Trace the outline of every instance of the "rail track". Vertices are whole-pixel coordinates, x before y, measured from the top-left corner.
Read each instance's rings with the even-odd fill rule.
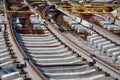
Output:
[[[64,20],[61,18],[63,16],[60,16],[60,18],[62,22],[62,25],[61,26],[65,25],[64,24],[63,20],[64,21],[65,20],[67,23],[68,21],[69,26],[77,32],[80,33],[84,34],[85,30],[89,33],[88,34],[87,38],[91,37],[92,38],[94,39],[90,41],[87,39],[89,43],[87,44],[86,48],[89,44],[90,45],[92,45],[95,50],[95,51],[91,51],[96,55],[96,54],[101,57],[107,61],[111,64],[115,65],[119,67],[119,57],[120,53],[119,50],[120,46],[119,45],[119,41],[117,44],[117,40],[116,42],[117,38],[119,40],[119,37],[114,34],[109,32],[109,31],[103,29],[97,26],[94,26],[92,27],[86,24],[86,26],[84,20],[82,24],[82,20],[81,23],[74,20],[75,19],[70,19],[70,17],[68,17],[68,18],[64,16],[64,19]],[[61,28],[60,27],[59,25],[61,24],[59,23],[57,23],[56,18],[54,22],[51,18],[50,22],[51,20],[54,25],[55,23],[55,28],[57,24],[58,24],[60,24],[58,25],[57,28]],[[83,42],[84,44],[84,41],[78,41],[77,39],[76,44],[78,44],[79,42]],[[67,30],[62,29],[64,30],[62,32],[66,31],[65,32],[65,36],[67,32],[66,32]],[[114,38],[110,38],[112,37],[109,35],[114,35]],[[105,33],[108,32],[107,37],[106,37]],[[74,40],[74,36],[73,38],[70,39],[75,42]],[[103,20],[102,18],[100,19],[98,18],[100,21]],[[67,15],[65,12],[63,13],[61,14],[65,14],[64,13]],[[73,30],[69,30],[68,28],[68,31],[72,31]],[[99,35],[98,36],[94,36],[95,35]],[[90,51],[91,46],[89,48]],[[71,38],[72,33],[70,36]],[[86,41],[85,44],[83,45],[86,45]],[[98,49],[96,50],[96,47]],[[115,26],[114,24],[113,27]],[[92,35],[93,35],[93,36],[89,36]],[[98,48],[99,45],[99,50]],[[99,52],[95,52],[97,51],[98,51]],[[47,12],[49,12],[48,10]],[[58,14],[60,15],[60,13]],[[94,17],[96,17],[95,15]],[[104,20],[103,22],[105,22]],[[119,27],[118,25],[117,27]],[[51,13],[50,14],[51,16]],[[97,38],[94,38],[95,37]]]
[[[3,31],[5,28],[5,31],[3,32],[6,39],[5,38],[6,45],[8,48],[8,56],[7,54],[7,52],[5,56],[4,55],[4,54],[1,53],[1,58],[3,55],[4,57],[3,56],[3,60],[6,55],[7,58],[7,56],[10,57],[10,60],[9,58],[7,59],[6,57],[6,62],[5,60],[3,64],[1,64],[0,68],[1,66],[1,73],[0,71],[1,75],[0,76],[2,80],[32,80],[30,79],[35,80],[44,80],[44,77],[41,76],[40,72],[36,70],[36,69],[32,63],[31,61],[27,61],[27,59],[26,61],[27,57],[24,53],[23,51],[18,44],[14,35],[13,36],[13,31],[11,26],[12,24],[11,25],[12,18],[10,17],[11,14],[9,14],[6,12],[8,8],[8,6],[4,5],[5,18],[6,22],[5,20],[6,23],[4,23],[5,25],[3,27]],[[4,4],[5,3],[8,2],[4,0]],[[11,18],[11,20],[9,20],[10,18]],[[18,3],[20,4],[19,1]],[[5,48],[7,49],[6,46]]]
[[[33,69],[41,78],[44,74],[44,78],[41,79],[45,80],[83,80],[87,79],[92,80],[119,80],[119,71],[115,71],[116,74],[115,75],[111,75],[111,72],[108,71],[108,72],[103,69],[100,67],[98,66],[102,65],[102,63],[101,61],[96,59],[96,57],[94,57],[94,59],[89,56],[95,56],[83,50],[79,47],[77,46],[63,35],[57,30],[52,27],[53,26],[55,26],[47,21],[46,20],[47,24],[44,23],[44,21],[40,22],[38,21],[41,20],[36,14],[30,14],[29,17],[25,17],[25,12],[24,14],[24,19],[29,20],[27,19],[31,20],[31,23],[29,23],[35,27],[35,28],[24,27],[20,22],[20,16],[14,16],[14,18],[11,14],[10,18],[11,20],[9,24],[10,24],[11,30],[13,29],[14,36],[16,37],[16,44],[20,47],[18,48],[22,48],[22,55],[24,55],[25,59],[27,59],[29,64],[32,64],[29,66],[34,67]],[[108,66],[106,68],[109,68],[108,65],[106,64],[103,64]],[[13,15],[17,13],[12,13]],[[18,14],[22,15],[23,14],[18,13]],[[28,15],[27,12],[26,15]],[[38,31],[42,30],[41,31],[41,32]],[[86,55],[88,56],[83,56]],[[95,64],[94,62],[95,59]],[[28,25],[27,23],[26,25]],[[35,16],[32,16],[33,15]]]
[[[31,80],[31,79],[28,75],[26,70],[25,70],[23,65],[22,65],[20,60],[19,60],[17,55],[16,54],[15,49],[14,51],[13,46],[10,40],[10,36],[9,38],[10,35],[8,31],[7,30],[7,19],[6,19],[7,17],[5,12],[3,11],[0,15],[1,19],[1,21],[0,19],[1,23],[0,27],[1,25],[0,32],[0,79],[3,80],[24,80],[28,79],[26,80]],[[0,1],[2,6],[3,6],[4,10],[5,9],[5,5],[3,5],[4,1]]]
[[[77,34],[79,34],[78,37],[79,37],[79,35],[82,33],[82,35],[84,34],[87,39],[87,42],[90,43],[90,45],[92,45],[94,48],[97,48],[97,50],[94,50],[99,52],[94,52],[96,54],[97,53],[98,54],[99,53],[99,55],[105,58],[111,63],[112,62],[112,64],[119,66],[119,55],[120,55],[119,49],[120,49],[119,42],[117,43],[118,40],[119,40],[119,36],[118,36],[110,32],[110,31],[104,30],[104,29],[98,26],[95,25],[92,25],[92,23],[94,24],[93,22],[97,22],[95,20],[92,20],[92,22],[89,20],[89,17],[88,20],[87,20],[88,22],[85,21],[84,18],[83,19],[81,19],[81,22],[78,21],[75,21],[76,20],[71,18],[71,17],[69,17],[69,15],[66,14],[66,15],[64,13],[61,12],[59,12],[59,15],[57,15],[57,19],[53,19],[51,18],[51,20],[50,20],[52,23],[56,24],[58,29],[61,29],[62,32],[64,32],[67,37],[67,34],[69,33],[68,37],[75,36],[73,34],[74,32],[73,30],[75,30],[77,32]],[[90,20],[92,17],[94,17],[100,20],[97,20],[101,22],[101,24],[103,24],[106,23],[105,25],[110,25],[110,22],[109,21],[105,21],[106,20],[97,16],[92,16],[92,17],[90,17]],[[58,13],[58,11],[57,10],[55,12],[53,12],[53,14],[50,13],[50,11],[47,10],[48,14],[52,15],[52,16],[54,18],[56,15],[54,15],[55,13]],[[113,27],[112,28],[117,28],[113,26],[116,26],[115,24],[114,25],[111,24]],[[111,38],[110,34],[113,35],[114,38]],[[81,40],[79,41],[79,39],[76,42],[77,43],[81,41],[82,42]],[[74,41],[75,43],[74,38],[73,39],[71,38],[72,41]],[[70,32],[70,33],[65,31],[72,31],[72,32]],[[118,28],[120,27],[117,25]],[[85,42],[85,45],[86,45],[86,42]],[[66,22],[68,23],[66,24]],[[91,24],[89,22],[91,22]],[[61,29],[61,27],[63,28]],[[89,44],[87,44],[88,46]],[[106,24],[109,23],[109,24]],[[63,14],[61,15],[61,14]],[[61,25],[59,26],[59,25]],[[66,33],[68,33],[66,34]],[[94,35],[96,35],[94,36]],[[92,39],[92,38],[94,38]],[[118,38],[116,39],[116,38]],[[103,46],[105,46],[103,47]],[[104,48],[104,47],[106,47]],[[102,22],[103,22],[103,23]],[[119,30],[118,30],[119,31]],[[70,36],[69,36],[70,35]],[[106,37],[107,36],[107,37]],[[77,39],[77,38],[76,38]],[[91,40],[90,40],[91,39]],[[118,39],[118,40],[117,39]],[[83,41],[84,42],[84,41]],[[86,46],[87,47],[87,46]],[[91,46],[90,46],[91,47]],[[98,47],[99,47],[99,48]],[[90,49],[89,49],[90,50]],[[103,55],[104,54],[104,55]]]
[[[97,67],[91,65],[89,61],[83,61],[85,60],[84,58],[79,56],[80,55],[74,52],[74,51],[59,40],[49,29],[44,26],[42,26],[40,27],[44,30],[44,34],[37,34],[39,35],[31,34],[23,34],[15,32],[16,37],[19,43],[26,54],[29,58],[34,64],[46,77],[46,79],[51,80],[57,80],[61,79],[66,80],[66,79],[70,80],[79,79],[77,80],[86,79],[97,79],[99,80],[101,78],[105,79],[109,78],[110,79],[115,79],[109,76],[105,77],[105,74],[107,74],[103,71],[98,71],[101,70]]]

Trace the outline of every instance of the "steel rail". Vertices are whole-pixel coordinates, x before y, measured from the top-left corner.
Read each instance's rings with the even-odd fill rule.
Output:
[[[80,46],[79,46],[68,38],[63,35],[59,30],[55,29],[53,24],[52,24],[47,21],[48,25],[48,29],[49,27],[50,31],[52,31],[52,33],[56,35],[60,40],[74,51],[79,54],[83,56],[82,57],[86,58],[88,61],[92,61],[93,59],[96,60],[96,64],[95,65],[102,68],[104,70],[102,71],[110,72],[111,75],[117,78],[120,78],[119,74],[120,76],[120,68],[116,66],[115,66],[112,64],[111,64],[108,62],[104,60],[100,57],[96,55],[93,53],[92,53],[84,48]]]
[[[16,46],[14,48],[18,50],[17,52],[19,52],[15,54],[18,55],[16,54],[20,55],[22,56],[18,56],[19,59],[23,58],[26,59],[28,65],[27,68],[29,68],[24,70],[27,70],[28,74],[31,75],[32,75],[32,79],[35,80],[46,80],[45,76],[43,76],[43,75],[35,66],[29,59],[22,49],[17,41],[17,40],[14,34],[12,33],[14,33],[13,30],[11,23],[9,19],[7,19],[7,30],[10,35],[10,40],[16,44],[12,46]],[[6,8],[5,9],[6,14],[7,18],[9,15],[7,15]],[[11,16],[8,18],[13,18]],[[4,1],[5,3],[5,0]],[[6,6],[5,5],[5,7],[6,7]],[[19,54],[19,53],[20,53],[21,54]],[[30,72],[30,73],[29,74],[29,72]],[[31,76],[30,75],[30,77],[31,77]]]

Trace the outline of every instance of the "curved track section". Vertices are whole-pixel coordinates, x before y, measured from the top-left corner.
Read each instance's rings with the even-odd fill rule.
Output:
[[[7,9],[5,5],[5,13],[6,11],[5,16],[7,17],[6,26],[5,25],[6,29],[5,27],[6,31],[4,31],[8,33],[6,34],[10,34],[5,37],[10,39],[6,39],[6,41],[9,41],[5,43],[11,48],[7,49],[11,52],[9,54],[13,57],[10,57],[14,59],[10,60],[8,61],[10,61],[12,62],[13,60],[14,64],[15,63],[14,67],[13,67],[11,68],[11,71],[14,71],[14,70],[12,70],[12,68],[14,69],[15,66],[15,68],[18,68],[17,73],[13,73],[12,75],[12,73],[7,75],[5,75],[5,79],[3,78],[2,80],[45,80],[45,79],[42,75],[36,68],[31,61],[29,61],[28,57],[27,57],[19,45],[13,33],[14,33],[12,27],[13,24],[11,24],[12,20],[14,23],[14,19],[12,19],[11,15],[7,14],[6,9]],[[6,70],[7,68],[8,67],[10,69],[9,67],[11,67],[12,65],[11,63],[10,66],[8,65],[8,66],[6,64],[9,64],[9,63],[4,64],[6,65]],[[4,1],[5,4],[7,1]],[[11,45],[12,43],[12,47]]]
[[[19,61],[18,57],[15,52],[13,48],[13,45],[11,43],[9,35],[10,37],[10,35],[8,31],[7,30],[7,25],[6,25],[7,23],[6,16],[7,18],[6,14],[3,13],[1,14],[0,15],[3,15],[1,16],[0,16],[2,21],[3,21],[6,22],[0,25],[1,26],[2,26],[0,29],[0,79],[3,80],[24,80],[26,79],[31,80],[31,77],[30,79],[25,69],[24,68],[24,67],[21,63],[21,61]],[[4,8],[5,8],[5,7],[3,4]],[[3,18],[1,17],[5,17]],[[4,20],[5,18],[5,21]]]
[[[99,31],[104,31],[103,29],[101,30],[101,28],[98,32],[98,30],[91,29],[93,28],[91,23],[90,26],[86,24],[84,20],[81,21],[81,24],[78,24],[80,23],[73,20],[71,20],[66,17],[63,18],[68,22],[68,24],[72,27],[70,28],[74,29],[79,33],[84,33],[82,32],[87,31],[91,36],[87,36],[87,38],[91,37],[89,41],[89,39],[87,39],[90,44],[92,44],[94,48],[98,48],[98,44],[99,45],[101,46],[102,43],[110,42],[110,44],[102,45],[102,46],[100,49],[100,54],[98,55],[102,56],[103,60],[106,56],[107,60],[107,62],[105,59],[105,63],[106,63],[113,68],[114,68],[115,72],[116,71],[118,75],[117,74],[117,78],[119,75],[119,71],[117,71],[115,70],[119,70],[119,62],[120,64],[119,59],[119,50],[120,46],[118,44],[116,40],[116,44],[114,39],[118,39],[118,36],[117,38],[113,38],[109,39],[110,35],[109,37],[105,35],[105,37],[103,36],[104,34],[103,32],[99,33]],[[98,34],[99,35],[94,38],[94,36],[92,38],[92,33],[94,35],[94,34]],[[84,26],[85,23],[87,26]],[[97,52],[95,55],[97,54],[98,56]],[[53,31],[52,28],[51,30]],[[73,39],[72,41],[74,41]],[[100,41],[101,43],[99,43]],[[111,64],[112,62],[112,66]],[[59,37],[60,39],[60,36]],[[95,39],[92,39],[93,38]],[[117,66],[114,66],[115,65]]]
[[[38,26],[44,30],[44,34],[24,34],[18,33],[16,30],[15,34],[18,41],[21,46],[26,54],[29,58],[39,70],[43,73],[47,80],[79,80],[90,79],[90,80],[97,79],[95,80],[105,79],[114,80],[114,78],[113,78],[99,68],[94,66],[95,65],[87,61],[78,54],[75,52],[64,43],[48,29],[47,26],[41,25],[43,26]]]
[[[92,55],[87,53],[87,57],[83,58],[83,55],[86,55],[86,52],[83,50],[77,47],[76,46],[75,44],[68,40],[58,31],[53,28],[49,22],[48,23],[47,21],[48,25],[44,24],[41,25],[38,19],[38,17],[34,16],[32,16],[31,21],[31,22],[33,25],[33,27],[37,27],[37,29],[40,29],[44,31],[44,33],[38,34],[32,34],[34,33],[28,34],[27,33],[25,34],[21,33],[23,31],[24,33],[24,30],[31,30],[31,28],[19,28],[17,24],[18,24],[16,19],[17,17],[10,16],[11,21],[9,23],[11,27],[10,27],[9,31],[12,31],[8,34],[12,35],[11,40],[14,41],[15,41],[15,43],[19,49],[22,55],[22,57],[26,59],[27,60],[26,62],[28,66],[26,70],[28,70],[28,74],[36,80],[41,80],[38,78],[35,79],[35,77],[36,75],[41,77],[42,79],[43,80],[86,80],[84,79],[93,80],[113,80],[118,79],[118,77],[114,78],[113,75],[110,75],[109,72],[106,72],[99,67],[97,67],[96,63],[95,63],[89,60],[93,60],[90,56]],[[32,71],[34,71],[34,75],[30,75],[32,74]],[[96,62],[99,63],[101,63],[101,61]],[[15,36],[12,34],[13,33],[15,34]],[[35,23],[33,22],[32,21],[35,21]],[[21,49],[22,47],[23,51]],[[96,57],[95,60],[97,60]],[[12,30],[13,27],[13,31]],[[19,32],[20,30],[21,32]]]

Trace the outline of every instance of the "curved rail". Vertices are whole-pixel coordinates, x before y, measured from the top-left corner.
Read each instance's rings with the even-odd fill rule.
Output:
[[[58,36],[58,38],[61,38],[61,41],[65,41],[65,40],[63,40],[64,38],[61,38],[61,37],[64,37],[67,38],[67,40],[69,40],[70,42],[69,42],[69,45],[71,43],[75,44],[77,46],[81,49],[85,50],[89,55],[94,55],[94,53],[91,53],[91,52],[75,44],[75,43],[60,33],[59,30],[56,29],[55,28],[53,29],[53,27],[50,27],[48,26],[51,31],[54,31],[54,29],[57,31],[54,34]],[[111,67],[115,68],[115,69],[120,70],[120,68],[115,66],[113,64],[111,64],[110,63],[95,55],[96,58],[104,62],[104,63],[106,63],[107,65],[110,65]],[[97,30],[100,31],[99,28],[97,28],[97,27],[93,26],[93,29],[95,29],[97,31]],[[46,9],[44,10],[44,13],[48,12],[48,9]],[[59,33],[59,34],[61,34],[62,36],[57,35]],[[48,22],[50,25],[55,26],[51,24]],[[103,35],[101,32],[98,32],[101,33],[101,35]],[[51,9],[52,7],[48,8]],[[115,42],[118,42],[118,41],[115,41]],[[88,27],[90,26],[88,25]],[[103,31],[102,29],[101,31]],[[65,43],[68,44],[68,43]],[[67,14],[66,14],[67,15]],[[82,24],[82,23],[81,23]],[[92,24],[91,24],[92,25]],[[105,31],[104,31],[105,32]],[[58,32],[58,33],[57,32]],[[105,34],[105,33],[104,33]],[[114,36],[113,36],[114,37]],[[118,37],[118,36],[117,36]],[[67,41],[68,42],[68,41]],[[70,47],[70,46],[69,47]]]
[[[14,33],[13,30],[12,26],[11,25],[9,21],[10,27],[9,25],[10,29],[10,35],[12,35],[13,40],[16,44],[23,57],[23,58],[28,59],[27,61],[30,65],[32,68],[37,74],[38,75],[40,76],[41,80],[45,80],[45,76],[44,78],[43,74],[40,73],[40,72],[29,59],[20,46],[17,41],[14,34],[12,33]],[[34,73],[34,75],[35,75],[35,74]]]
[[[114,76],[118,78],[120,74],[119,70],[120,72],[120,68],[115,66],[112,64],[111,64],[108,62],[104,60],[100,57],[95,55],[92,53],[88,51],[84,48],[79,46],[67,38],[56,29],[51,26],[55,26],[54,25],[49,23],[50,22],[46,22],[48,23],[48,27],[52,33],[58,37],[61,41],[73,50],[83,56],[89,61],[93,60],[93,58],[96,62],[96,66],[100,66],[99,65],[103,67],[101,67],[104,71],[109,72],[111,72],[111,74],[117,74]],[[46,10],[48,13],[48,9],[47,9],[43,11],[45,12],[43,13],[46,13]]]
[[[16,46],[14,48],[18,50],[17,52],[18,52],[18,55],[20,55],[21,54],[21,56],[18,56],[18,58],[22,59],[21,58],[23,58],[26,59],[26,62],[28,65],[27,67],[28,67],[28,69],[26,69],[28,73],[32,77],[33,80],[46,80],[45,78],[29,59],[26,55],[23,50],[22,50],[15,37],[15,35],[13,34],[14,32],[13,32],[13,29],[11,25],[11,23],[9,19],[7,19],[7,29],[9,34],[10,34],[10,40],[11,40],[11,42],[14,42],[16,44],[12,46]],[[11,16],[9,16],[6,14],[6,16],[12,19]],[[6,9],[5,12],[6,12]],[[21,53],[19,54],[19,53]],[[23,62],[23,61],[22,61]]]
[[[111,73],[111,69],[113,74],[118,74],[113,76],[118,77],[120,78],[119,76],[120,74],[119,70],[120,72],[120,68],[113,65],[99,57],[88,51],[84,48],[79,46],[75,43],[69,39],[65,37],[61,32],[60,34],[60,31],[51,26],[55,26],[53,25],[48,22],[47,22],[49,26],[48,27],[50,30],[51,31],[64,43],[68,46],[73,50],[78,53],[84,57],[89,61],[93,60],[93,57],[96,61],[96,66],[100,66],[98,67],[102,66],[100,67],[107,72],[109,72],[110,71]]]

